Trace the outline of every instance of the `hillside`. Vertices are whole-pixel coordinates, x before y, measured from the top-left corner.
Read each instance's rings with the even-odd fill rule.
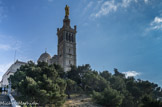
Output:
[[[71,94],[71,99],[66,99],[68,100],[64,103],[63,107],[103,107],[99,105],[94,103],[90,97],[84,94],[73,94],[72,96]]]

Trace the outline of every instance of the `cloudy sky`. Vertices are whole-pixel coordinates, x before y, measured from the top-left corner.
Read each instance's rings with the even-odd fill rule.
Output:
[[[70,12],[71,26],[77,25],[77,65],[87,64],[87,63],[91,65],[93,69],[100,71],[107,70],[113,73],[113,69],[116,68],[121,72],[125,73],[127,77],[128,76],[135,76],[144,80],[148,80],[156,83],[162,86],[162,0],[0,0],[0,78],[8,68],[14,61],[16,59],[24,61],[32,60],[36,62],[40,55],[44,52],[47,47],[47,52],[52,56],[57,53],[57,39],[56,32],[58,27],[62,27],[62,23],[65,13],[64,8],[67,3],[70,7]],[[14,58],[15,54],[16,50],[16,57]]]

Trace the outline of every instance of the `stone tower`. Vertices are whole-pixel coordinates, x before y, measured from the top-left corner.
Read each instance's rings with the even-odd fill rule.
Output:
[[[76,30],[76,26],[73,27],[75,28],[71,28],[70,24],[69,13],[69,8],[66,4],[65,11],[65,17],[63,21],[63,26],[62,28],[58,28],[57,30],[58,42],[58,62],[64,69],[64,71],[66,71],[70,70],[70,66],[73,65],[77,66],[76,65],[76,35],[77,31]]]

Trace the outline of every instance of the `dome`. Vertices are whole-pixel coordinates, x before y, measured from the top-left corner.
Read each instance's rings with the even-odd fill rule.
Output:
[[[51,58],[50,54],[49,54],[46,52],[42,54],[41,55],[38,60],[38,61],[42,62],[45,61],[43,62],[48,62]]]

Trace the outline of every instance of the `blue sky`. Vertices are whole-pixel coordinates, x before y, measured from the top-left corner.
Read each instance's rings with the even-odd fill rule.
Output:
[[[64,8],[67,3],[70,7],[70,12],[71,26],[77,25],[77,65],[87,64],[87,63],[91,65],[93,69],[100,71],[107,70],[113,73],[113,69],[117,67],[120,72],[124,72],[128,76],[132,75],[142,79],[151,81],[156,83],[162,86],[162,20],[162,0],[0,0],[0,78],[8,68],[14,61],[14,55],[16,49],[16,59],[24,61],[32,60],[36,62],[39,57],[45,50],[46,47],[48,52],[52,56],[57,53],[57,38],[56,34],[57,28],[62,27],[62,24],[65,13]]]

